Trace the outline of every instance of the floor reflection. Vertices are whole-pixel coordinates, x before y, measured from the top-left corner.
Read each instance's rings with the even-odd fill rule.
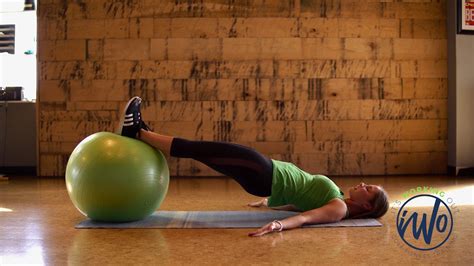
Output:
[[[15,247],[15,250],[9,250],[9,252],[0,252],[0,265],[45,265],[43,247],[41,241],[32,241],[24,240],[24,243],[18,247]]]
[[[67,259],[68,265],[84,265],[88,264],[92,261],[96,264],[100,265],[119,264],[130,258],[134,258],[134,264],[171,264],[169,257],[170,251],[166,240],[160,230],[147,230],[135,229],[131,230],[113,229],[99,229],[93,230],[79,229],[75,234],[72,243],[67,251]],[[113,250],[118,252],[109,252]]]

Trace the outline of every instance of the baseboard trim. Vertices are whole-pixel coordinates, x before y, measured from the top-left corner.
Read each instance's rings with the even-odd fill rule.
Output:
[[[36,166],[22,166],[18,167],[14,166],[16,167],[0,167],[0,175],[27,176],[36,176]]]
[[[474,178],[474,167],[457,167],[448,165],[447,173],[451,176],[473,176]]]

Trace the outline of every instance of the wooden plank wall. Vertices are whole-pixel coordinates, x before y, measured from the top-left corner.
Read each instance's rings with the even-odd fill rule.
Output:
[[[144,99],[143,117],[156,131],[193,139],[231,141],[251,146],[273,158],[291,161],[310,172],[334,175],[372,175],[445,173],[447,161],[447,65],[446,0],[312,0],[188,0],[159,1],[145,0],[41,0],[39,4],[39,128],[40,174],[46,176],[63,175],[68,157],[77,143],[86,136],[98,131],[112,131],[119,118],[119,112],[130,96],[139,95]],[[176,175],[204,176],[216,174],[201,164],[187,160],[170,158],[171,174]]]

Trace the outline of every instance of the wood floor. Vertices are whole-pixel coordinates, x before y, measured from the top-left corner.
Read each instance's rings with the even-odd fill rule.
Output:
[[[443,176],[404,176],[399,177],[333,178],[345,192],[348,187],[362,181],[382,185],[390,195],[393,208],[381,220],[383,226],[379,228],[345,228],[299,229],[273,234],[259,238],[247,237],[248,229],[142,229],[114,230],[96,229],[92,230],[74,229],[74,225],[84,219],[69,200],[63,178],[12,178],[0,181],[0,265],[12,264],[79,265],[111,265],[121,264],[186,265],[283,264],[333,264],[338,263],[351,264],[430,264],[473,265],[474,240],[474,179]],[[396,200],[404,201],[401,193],[420,186],[428,186],[440,189],[446,193],[444,200],[450,199],[454,222],[452,234],[446,243],[433,251],[418,251],[406,245],[397,233],[396,218],[399,206]],[[167,210],[251,210],[245,204],[258,198],[246,194],[233,180],[226,178],[175,178],[171,181],[168,194],[160,209]]]

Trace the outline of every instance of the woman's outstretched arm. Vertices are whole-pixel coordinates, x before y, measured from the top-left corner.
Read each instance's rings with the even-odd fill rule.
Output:
[[[249,236],[262,236],[269,233],[276,231],[287,230],[300,227],[305,224],[319,224],[326,223],[337,222],[341,220],[345,217],[347,208],[343,200],[338,199],[334,199],[322,207],[308,211],[302,213],[285,219],[283,220],[269,223],[260,228],[259,230],[249,233]]]

